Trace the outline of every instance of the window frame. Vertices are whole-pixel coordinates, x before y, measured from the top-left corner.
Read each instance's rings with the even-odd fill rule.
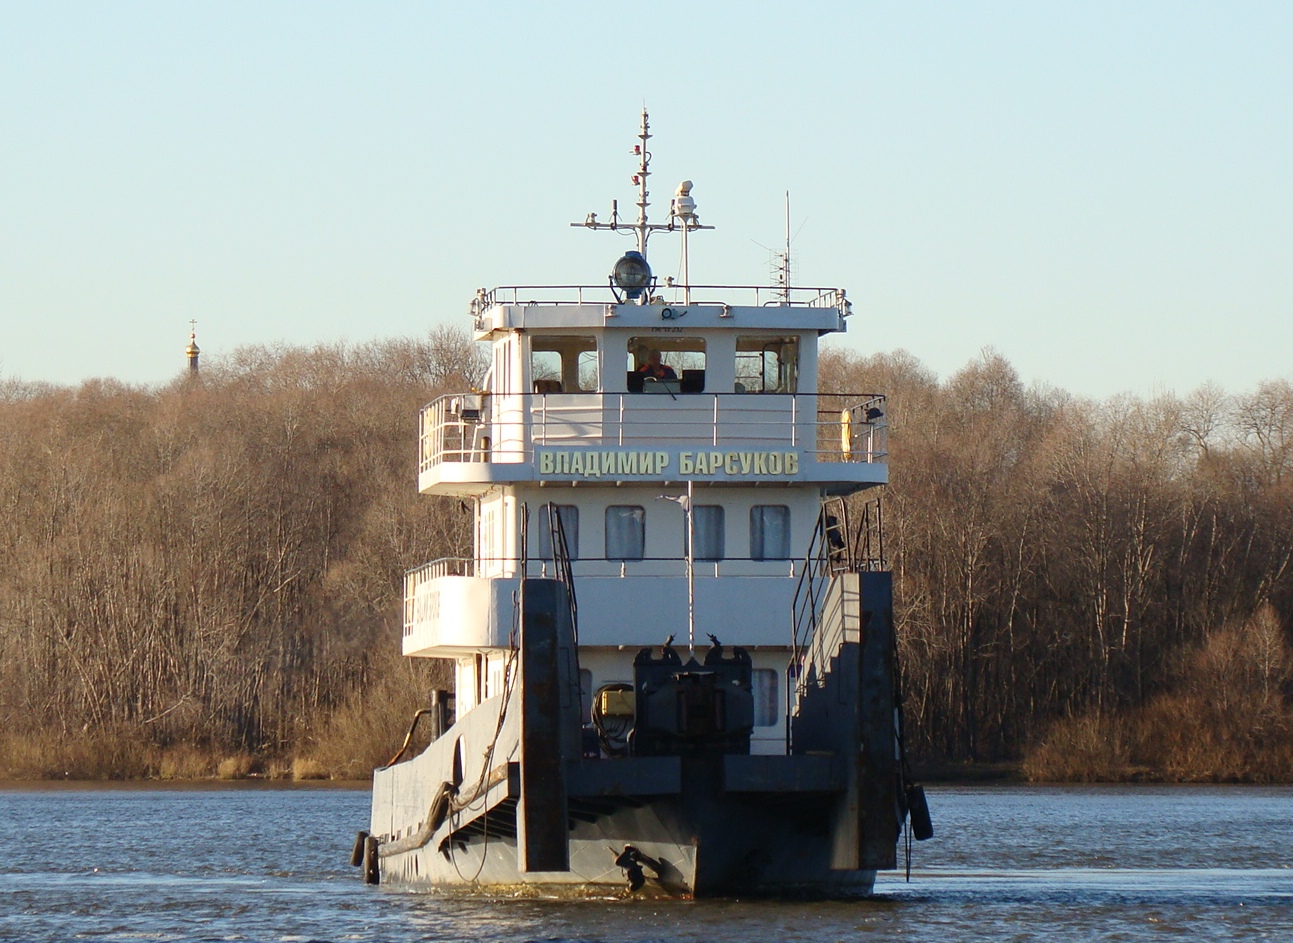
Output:
[[[702,562],[719,562],[726,559],[726,530],[725,505],[701,505],[697,504],[692,509],[693,517],[692,528],[697,535],[696,543],[697,551],[692,559]],[[705,512],[706,517],[710,516],[713,512],[717,512],[717,555],[703,555],[698,551],[711,549],[702,539],[702,529],[698,525],[701,511]],[[682,543],[684,558],[688,552],[688,538],[687,515],[684,513]]]
[[[596,392],[601,389],[600,350],[597,336],[593,334],[573,333],[542,333],[529,335],[528,356],[531,389],[536,392],[563,392],[567,393]],[[548,360],[555,355],[559,365],[554,377],[550,362],[540,372],[535,369],[544,361]],[[539,389],[541,383],[545,386],[554,382],[559,389]],[[584,383],[585,371],[591,368],[590,383]]]
[[[607,505],[604,514],[604,552],[606,560],[620,562],[635,562],[645,559],[646,538],[645,529],[645,508],[641,505]],[[612,526],[612,513],[622,511],[635,512],[622,519],[626,521],[634,518],[638,524],[636,537],[638,546],[636,556],[612,552],[612,533],[620,534],[620,529]],[[616,547],[617,551],[622,548]],[[628,532],[627,527],[624,532]]]
[[[579,561],[579,507],[575,505],[561,505],[550,502],[556,510],[566,539],[568,556],[571,561]],[[539,506],[530,526],[537,529],[534,546],[537,558],[545,561],[553,559],[552,534],[547,525],[547,503]]]
[[[754,714],[754,727],[765,729],[777,727],[781,721],[780,684],[780,672],[774,669],[762,668],[754,668],[751,673]]]
[[[750,560],[758,562],[773,562],[791,559],[791,516],[789,506],[784,504],[752,505],[750,509]],[[784,512],[783,528],[784,538],[784,555],[768,554],[768,529],[762,512],[767,510],[779,510]]]
[[[708,365],[710,338],[700,334],[668,335],[635,334],[628,337],[625,343],[627,385],[630,392],[664,392],[695,393],[704,392]],[[641,371],[652,349],[661,352],[661,363],[674,371],[675,379],[642,385]],[[699,366],[694,360],[699,357]]]
[[[751,334],[736,336],[734,355],[734,389],[741,393],[792,394],[797,393],[801,347],[801,338],[797,335],[764,335]],[[757,388],[750,388],[742,381],[752,381],[756,377],[749,372],[742,372],[742,364],[758,357]],[[769,366],[775,375],[772,384],[768,383]],[[786,357],[786,348],[791,348],[793,355]],[[775,358],[770,365],[768,360],[769,356]]]

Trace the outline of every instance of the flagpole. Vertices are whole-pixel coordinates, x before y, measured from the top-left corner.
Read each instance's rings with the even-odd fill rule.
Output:
[[[689,478],[687,485],[688,490],[686,511],[688,532],[686,569],[688,588],[688,637],[689,657],[694,657],[695,644],[694,643],[694,538],[693,483]]]

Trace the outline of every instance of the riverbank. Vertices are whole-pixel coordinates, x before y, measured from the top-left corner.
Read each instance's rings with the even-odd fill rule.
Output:
[[[319,780],[303,781],[256,779],[234,780],[218,780],[214,779],[186,780],[131,779],[119,780],[0,780],[0,792],[17,793],[42,792],[88,792],[106,790],[140,792],[156,791],[199,792],[213,792],[230,790],[321,791],[365,791],[371,789],[371,780]]]
[[[1030,778],[1026,762],[965,763],[918,761],[912,767],[913,779],[927,786],[952,787],[977,786],[1117,784],[1138,785],[1293,785],[1293,777],[1283,779],[1271,778],[1268,770],[1259,775],[1200,776],[1190,777],[1177,770],[1167,770],[1135,765],[1103,765],[1097,777],[1087,771],[1067,780]],[[111,777],[104,776],[78,777],[73,775],[17,778],[0,776],[0,791],[103,789],[134,789],[215,790],[236,788],[368,790],[372,784],[369,778],[339,777],[294,778],[289,768],[279,766],[272,775],[260,773],[224,778],[213,775],[162,778],[157,776]]]
[[[0,783],[30,783],[38,785],[56,783],[208,783],[219,785],[234,783],[272,783],[276,785],[363,781],[395,751],[388,744],[366,745],[367,756],[355,749],[327,763],[313,757],[274,755],[245,752],[232,753],[213,748],[183,744],[160,747],[122,731],[102,731],[95,735],[55,738],[0,736]]]
[[[1073,765],[1055,772],[1067,772],[1069,776],[1046,775],[1050,771],[1034,767],[1029,761],[980,763],[918,762],[913,764],[913,777],[925,785],[950,786],[1047,784],[1052,785],[1108,784],[1183,785],[1293,785],[1293,776],[1275,776],[1269,767],[1258,771],[1232,770],[1221,773],[1207,770],[1192,773],[1186,770],[1156,767],[1142,764],[1108,762],[1090,763],[1082,767]]]

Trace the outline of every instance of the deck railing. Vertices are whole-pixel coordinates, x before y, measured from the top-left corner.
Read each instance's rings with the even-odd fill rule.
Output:
[[[411,635],[417,622],[439,614],[418,610],[419,590],[428,583],[444,577],[470,577],[518,579],[523,568],[527,577],[556,578],[556,565],[551,558],[517,556],[470,559],[472,558],[441,558],[406,571],[404,575],[404,607],[403,632],[405,636]],[[686,579],[686,559],[679,556],[622,559],[583,555],[570,561],[571,574],[578,580],[619,579],[638,577],[661,577]],[[755,577],[792,581],[798,578],[804,565],[802,558],[766,559],[726,556],[721,560],[695,560],[694,575],[697,580],[730,576]]]
[[[491,397],[484,394],[447,394],[422,409],[419,470],[425,471],[445,462],[515,463],[532,461],[535,447],[590,446],[610,447],[688,445],[695,447],[795,448],[814,456],[818,462],[884,462],[887,457],[887,422],[884,396],[872,394],[610,393],[534,393]]]
[[[824,309],[833,308],[844,318],[851,314],[851,306],[844,289],[817,287],[746,286],[726,285],[683,285],[679,282],[656,286],[655,295],[664,304],[685,304],[689,307],[782,306]],[[471,313],[478,323],[488,309],[497,305],[541,305],[546,306],[603,305],[612,310],[620,304],[608,284],[596,285],[501,286],[488,291],[481,290],[471,303]]]
[[[453,557],[438,559],[407,571],[404,576],[404,597],[403,632],[405,636],[410,635],[419,616],[426,617],[426,613],[419,614],[416,609],[419,587],[437,578],[456,576],[474,576],[476,572],[476,564],[473,559]]]

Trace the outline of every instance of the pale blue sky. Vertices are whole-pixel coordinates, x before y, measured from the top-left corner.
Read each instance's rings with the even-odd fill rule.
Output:
[[[1169,2],[507,3],[0,3],[0,376],[68,383],[99,374],[147,384],[175,376],[193,317],[204,353],[221,354],[247,343],[353,341],[419,334],[440,323],[463,323],[475,287],[523,283],[600,283],[627,241],[566,226],[632,197],[629,153],[644,102],[653,114],[653,202],[662,215],[677,180],[691,177],[702,220],[719,228],[692,239],[691,278],[704,283],[766,283],[769,251],[783,240],[783,191],[791,191],[797,282],[847,287],[856,307],[845,344],[862,352],[906,348],[944,377],[991,345],[1012,361],[1022,376],[1090,396],[1190,389],[1211,378],[1236,393],[1293,371],[1293,4]],[[665,238],[651,244],[657,273],[676,271],[677,248]]]

